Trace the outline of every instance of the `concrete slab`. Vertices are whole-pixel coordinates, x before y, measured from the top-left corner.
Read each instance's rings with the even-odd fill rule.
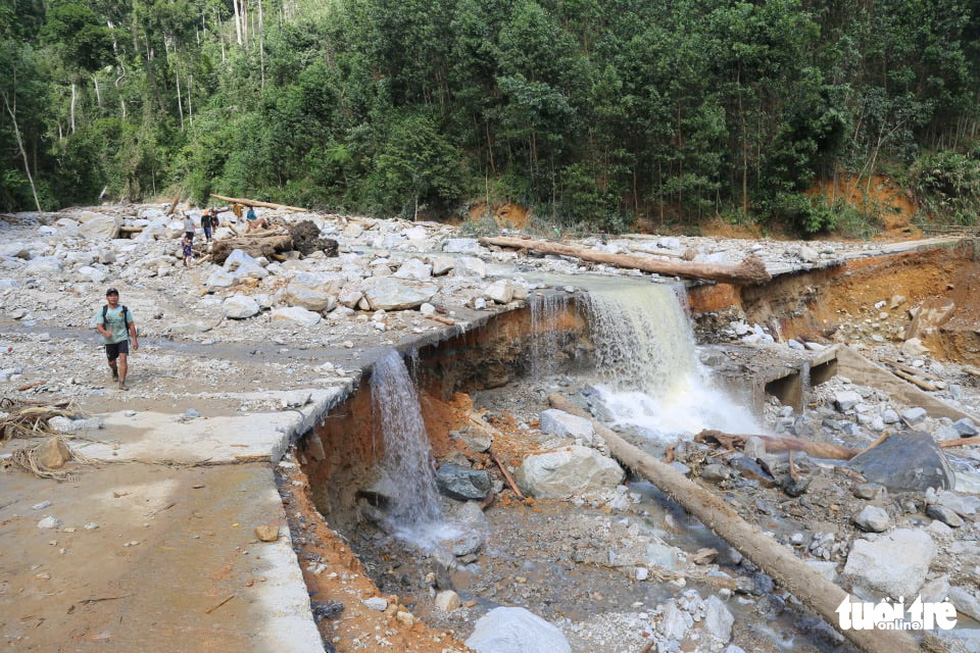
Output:
[[[323,652],[321,640],[311,615],[308,595],[296,560],[272,469],[265,463],[179,469],[128,462],[81,472],[77,480],[61,485],[25,474],[4,475],[0,516],[0,642],[18,651],[144,651],[157,650],[234,652],[247,651]],[[267,523],[280,527],[280,540],[270,543],[258,541],[253,528]],[[37,525],[46,516],[61,522],[56,528],[42,529]]]
[[[105,461],[143,461],[189,463],[228,463],[266,459],[274,463],[281,458],[292,438],[312,429],[345,393],[341,387],[281,393],[252,393],[242,398],[282,401],[285,407],[290,399],[309,396],[310,400],[302,406],[278,412],[256,413],[222,416],[183,418],[179,415],[154,412],[118,411],[98,416],[103,420],[103,428],[71,434],[69,441],[71,447],[82,456]]]

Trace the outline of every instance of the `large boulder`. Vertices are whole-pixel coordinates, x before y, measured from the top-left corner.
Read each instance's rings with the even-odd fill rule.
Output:
[[[539,416],[539,428],[543,434],[561,437],[591,439],[595,433],[594,428],[590,420],[556,409],[548,409],[541,412]]]
[[[854,541],[842,574],[855,586],[881,593],[896,599],[903,596],[907,599],[915,596],[924,581],[937,548],[931,537],[923,530],[898,529],[873,541],[858,539]]]
[[[516,479],[522,489],[535,497],[547,499],[565,499],[577,495],[614,488],[621,483],[625,476],[623,469],[611,458],[603,456],[593,449],[582,446],[574,445],[561,450],[526,457],[517,472]]]
[[[335,295],[339,292],[342,287],[343,280],[338,276],[309,273],[302,273],[295,276],[286,287],[283,298],[285,302],[291,306],[298,306],[314,311],[321,311],[327,309],[336,299]]]
[[[429,279],[432,275],[432,266],[416,258],[411,258],[404,261],[397,271],[391,277],[402,279],[412,279],[422,281]]]
[[[465,642],[466,646],[480,653],[571,653],[571,648],[563,633],[557,627],[523,608],[515,607],[499,607],[492,610],[478,620],[472,634]]]
[[[849,461],[847,465],[862,475],[870,482],[882,485],[894,492],[906,491],[923,492],[928,488],[952,489],[954,484],[954,474],[942,450],[929,434],[911,431],[891,435],[877,446],[863,452]]]
[[[88,212],[83,212],[79,218],[80,223],[78,228],[81,236],[87,239],[94,240],[98,240],[113,239],[118,237],[120,228],[122,225],[122,219],[118,216],[112,216],[98,213]]]
[[[443,251],[449,253],[480,253],[486,251],[476,238],[455,238],[445,240],[443,244]]]
[[[230,319],[246,319],[260,313],[260,306],[253,298],[242,295],[235,295],[226,299],[222,304],[222,310],[225,316]]]
[[[454,270],[454,275],[458,277],[463,277],[479,279],[483,279],[487,273],[486,263],[481,259],[474,257],[464,256],[457,261]]]
[[[379,277],[365,281],[362,289],[371,310],[403,310],[416,308],[422,304],[432,299],[438,291],[438,286],[431,284],[418,283],[400,280],[389,277]]]

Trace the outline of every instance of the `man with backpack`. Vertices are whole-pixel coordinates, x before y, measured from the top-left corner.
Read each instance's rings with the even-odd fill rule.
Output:
[[[114,288],[109,288],[106,292],[106,304],[98,312],[95,319],[96,329],[103,337],[109,366],[111,370],[113,380],[117,381],[117,387],[121,390],[127,390],[126,381],[128,366],[129,341],[132,341],[133,351],[138,350],[137,330],[131,315],[126,306],[119,304],[119,291]]]

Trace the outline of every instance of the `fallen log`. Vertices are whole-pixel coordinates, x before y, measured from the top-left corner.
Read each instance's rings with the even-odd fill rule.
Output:
[[[914,375],[918,376],[924,379],[934,381],[942,381],[941,377],[930,373],[924,370],[889,359],[881,359],[880,362],[884,363],[884,364]]]
[[[758,434],[729,434],[717,430],[705,429],[693,437],[695,442],[704,443],[712,441],[729,448],[744,447],[745,441],[751,437],[757,437],[765,443],[767,452],[771,453],[784,452],[802,452],[811,457],[818,458],[841,460],[849,460],[862,451],[860,449],[799,439],[800,438],[774,436]]]
[[[911,383],[916,386],[925,391],[934,391],[939,388],[935,385],[925,380],[918,378],[914,375],[903,371],[899,369],[896,369],[891,372],[896,376]]]
[[[709,263],[684,262],[602,252],[554,242],[506,237],[480,238],[481,244],[502,247],[533,250],[546,254],[553,254],[575,258],[585,261],[608,264],[617,267],[635,269],[664,275],[709,280],[736,285],[758,285],[771,280],[771,276],[767,271],[762,260],[754,255],[749,256],[737,265],[729,265]]]
[[[785,547],[744,520],[732,506],[677,471],[627,442],[562,395],[552,394],[548,399],[554,407],[590,420],[598,434],[602,436],[615,458],[650,481],[778,582],[788,591],[814,611],[860,649],[869,653],[910,653],[919,651],[919,645],[907,632],[898,631],[841,629],[836,609],[849,598],[847,593],[808,565]]]
[[[211,253],[212,261],[221,266],[235,249],[240,249],[256,258],[263,256],[270,259],[280,252],[290,251],[294,248],[290,234],[277,231],[273,232],[213,240]]]
[[[980,444],[980,436],[975,436],[973,437],[963,438],[956,440],[941,441],[938,444],[940,448],[950,448],[969,445]]]
[[[280,204],[242,198],[235,198],[219,195],[212,193],[211,197],[220,200],[243,205],[248,206],[287,210],[295,212],[308,212],[308,209]]]

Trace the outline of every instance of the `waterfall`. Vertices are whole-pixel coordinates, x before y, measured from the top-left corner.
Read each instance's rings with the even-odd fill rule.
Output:
[[[370,382],[374,412],[379,419],[384,442],[384,456],[380,465],[387,485],[393,489],[389,513],[392,524],[400,528],[412,529],[441,521],[442,517],[435,472],[432,465],[432,455],[420,409],[418,396],[412,379],[400,355],[392,349],[375,363]]]
[[[605,382],[597,387],[600,399],[614,423],[636,427],[638,432],[655,443],[666,446],[680,438],[688,439],[702,429],[711,428],[737,433],[764,432],[758,422],[744,406],[713,385],[698,359],[693,332],[688,315],[676,291],[666,284],[620,282],[615,284],[601,283],[590,287],[583,303],[590,324],[598,372]]]
[[[559,332],[555,327],[561,314],[567,309],[569,302],[569,295],[562,293],[544,294],[538,293],[528,299],[531,317],[531,329],[532,333],[530,371],[532,377],[539,380],[544,376],[553,372],[559,348]]]

